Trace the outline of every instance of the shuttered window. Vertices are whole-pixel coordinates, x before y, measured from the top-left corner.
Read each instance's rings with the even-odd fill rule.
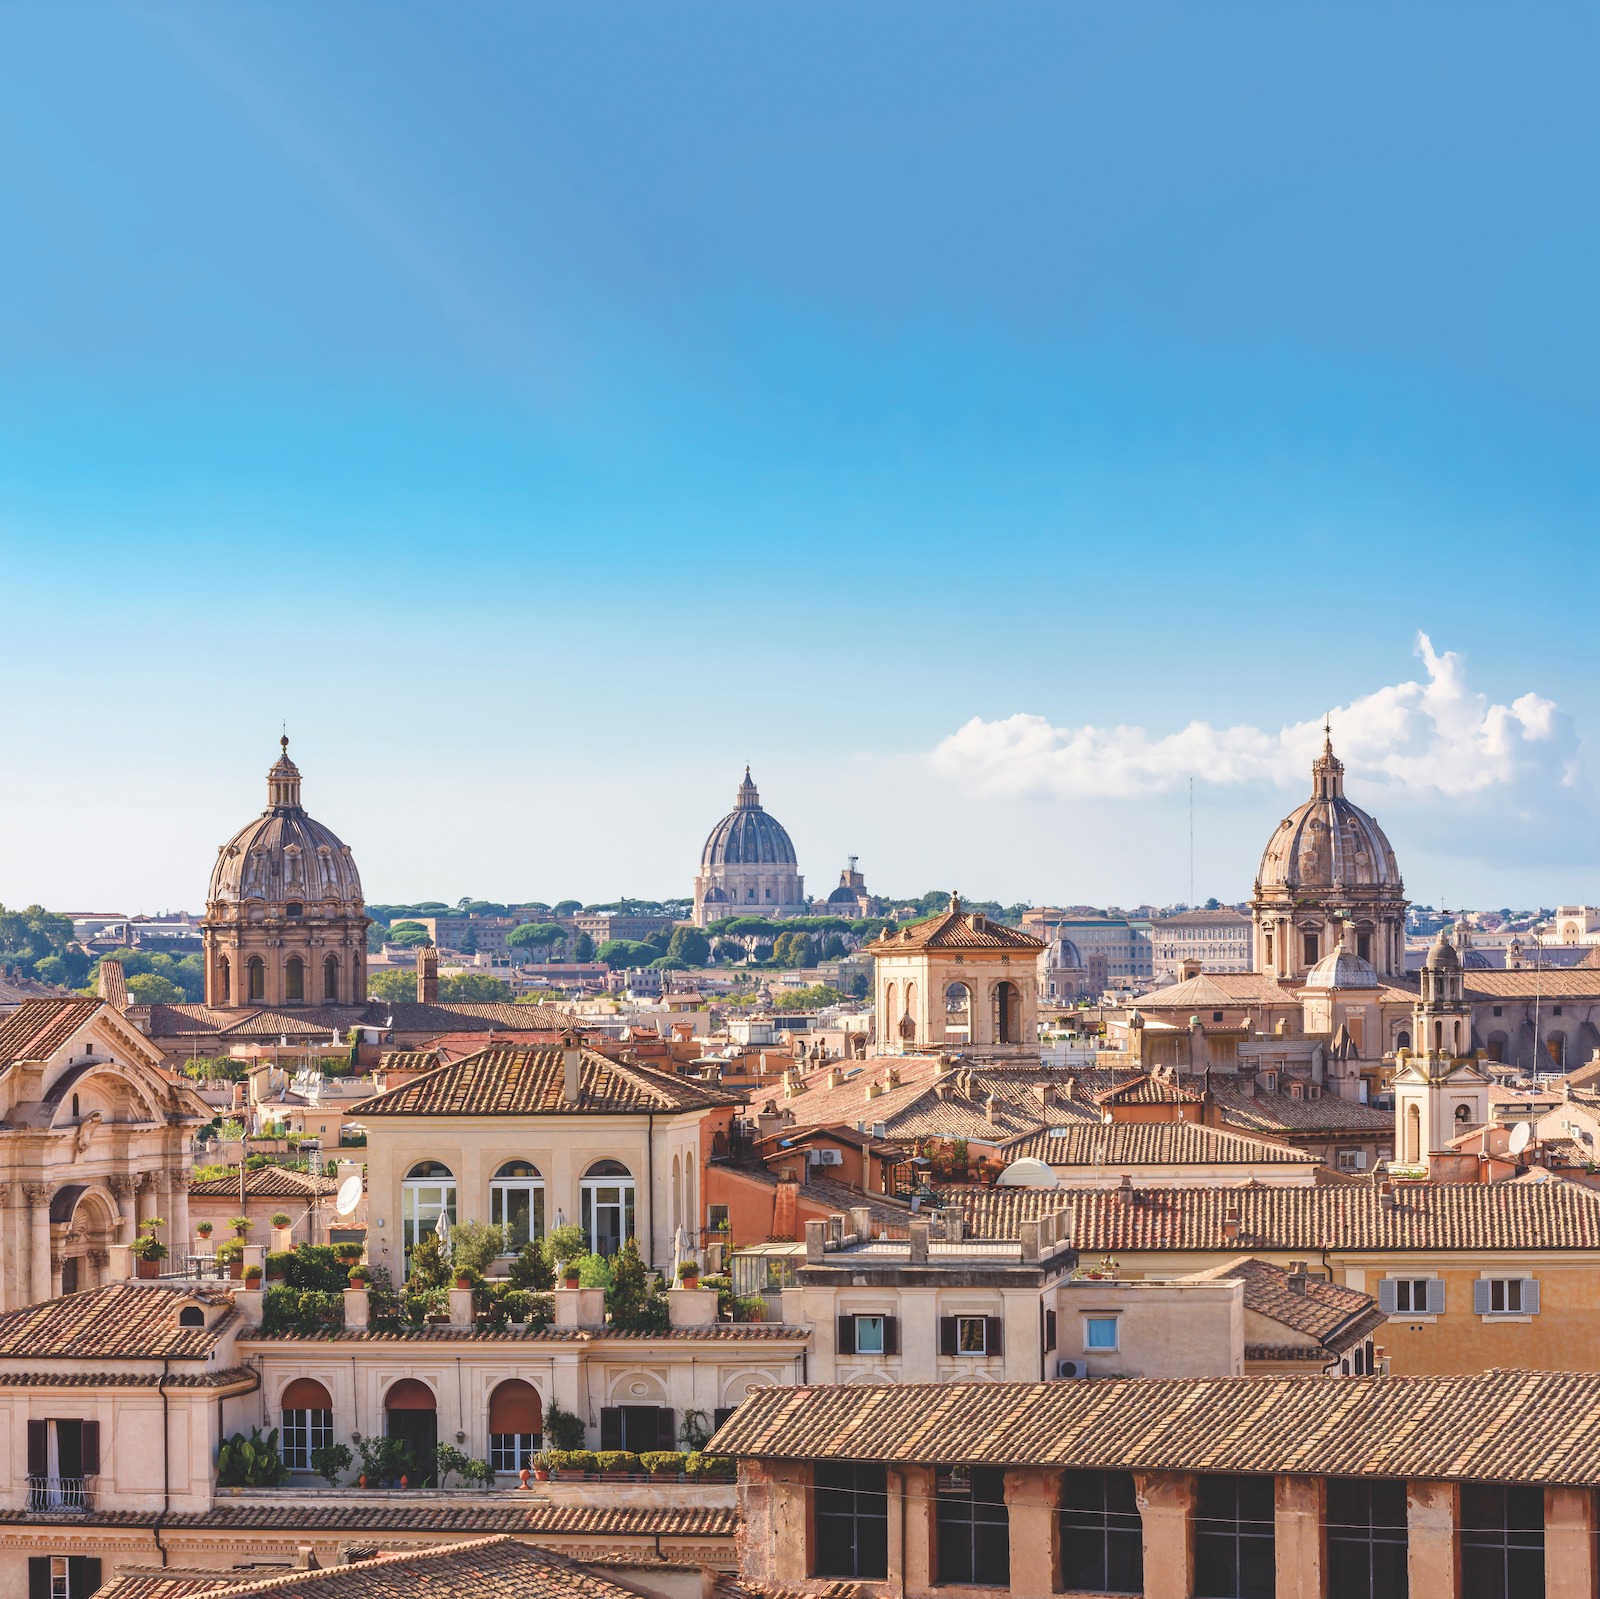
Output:
[[[1540,1306],[1540,1286],[1537,1280],[1529,1278],[1478,1279],[1473,1285],[1475,1312],[1481,1315],[1529,1315],[1538,1313]]]
[[[1379,1309],[1390,1315],[1434,1315],[1443,1313],[1445,1306],[1445,1284],[1439,1278],[1385,1278],[1378,1283]]]

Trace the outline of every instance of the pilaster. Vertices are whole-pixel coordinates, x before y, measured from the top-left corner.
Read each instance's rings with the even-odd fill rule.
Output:
[[[1191,1599],[1194,1583],[1193,1516],[1197,1495],[1196,1480],[1192,1474],[1171,1472],[1135,1472],[1136,1495],[1142,1518],[1145,1599]]]
[[[1325,1502],[1325,1478],[1282,1474],[1275,1479],[1276,1599],[1324,1599],[1326,1579]]]
[[[1591,1489],[1565,1488],[1546,1488],[1545,1493],[1545,1599],[1594,1599],[1597,1593],[1596,1520],[1595,1494]]]
[[[1407,1484],[1408,1584],[1410,1593],[1432,1599],[1460,1599],[1460,1562],[1457,1530],[1459,1519],[1459,1492],[1457,1484],[1414,1480]]]
[[[1054,1471],[1036,1468],[1006,1471],[1005,1492],[1009,1523],[1010,1593],[1018,1599],[1046,1599],[1056,1591],[1060,1560],[1059,1533],[1059,1474]]]

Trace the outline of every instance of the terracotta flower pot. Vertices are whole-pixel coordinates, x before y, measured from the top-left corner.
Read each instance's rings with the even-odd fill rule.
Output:
[[[141,1279],[154,1279],[160,1276],[160,1263],[155,1259],[136,1258],[136,1276]]]
[[[232,1280],[240,1280],[243,1276],[243,1262],[240,1260],[229,1261],[229,1275]]]

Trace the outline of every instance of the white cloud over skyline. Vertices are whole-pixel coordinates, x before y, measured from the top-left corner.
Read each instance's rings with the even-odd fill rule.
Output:
[[[1503,704],[1471,686],[1463,658],[1418,632],[1415,649],[1423,668],[1417,679],[1394,683],[1332,710],[1334,751],[1346,765],[1352,799],[1370,810],[1427,813],[1429,845],[1442,855],[1531,860],[1561,853],[1574,862],[1592,856],[1594,798],[1582,766],[1582,746],[1572,719],[1555,700],[1530,689]],[[1042,715],[1021,712],[999,720],[974,718],[942,740],[929,754],[932,769],[964,793],[983,800],[1156,800],[1182,791],[1192,777],[1215,796],[1303,792],[1322,737],[1322,717],[1275,728],[1193,722],[1170,734],[1128,725],[1057,727]]]

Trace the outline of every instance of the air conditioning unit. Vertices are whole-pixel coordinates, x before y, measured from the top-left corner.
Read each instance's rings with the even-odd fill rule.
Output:
[[[811,1164],[821,1166],[841,1166],[843,1162],[842,1151],[832,1148],[824,1148],[808,1151],[808,1159]]]
[[[1062,1359],[1057,1361],[1057,1378],[1062,1379],[1086,1379],[1088,1375],[1087,1362],[1069,1359]]]

